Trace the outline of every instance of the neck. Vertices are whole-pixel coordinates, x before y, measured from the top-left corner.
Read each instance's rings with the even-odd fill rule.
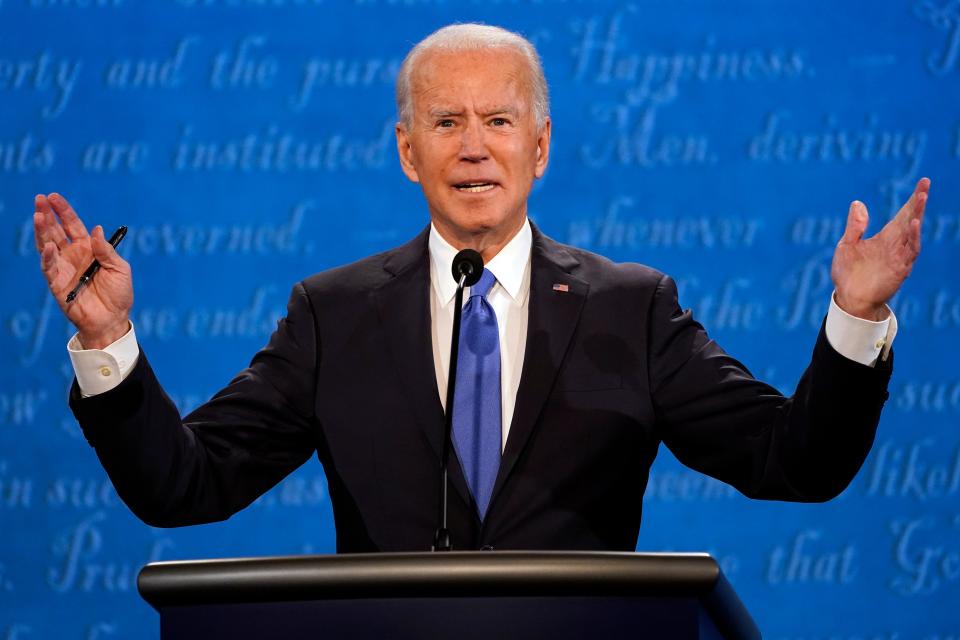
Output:
[[[490,262],[517,234],[526,222],[526,217],[524,214],[517,223],[506,230],[488,230],[472,233],[461,230],[456,230],[444,225],[433,219],[433,224],[440,236],[448,243],[458,251],[468,248],[475,250],[482,256],[485,265]]]

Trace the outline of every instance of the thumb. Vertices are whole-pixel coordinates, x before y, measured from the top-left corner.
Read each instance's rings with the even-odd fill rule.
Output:
[[[91,237],[91,246],[93,254],[102,267],[107,268],[117,268],[123,263],[122,259],[116,251],[105,238],[102,225],[97,225],[93,230]]]
[[[850,205],[846,228],[840,242],[851,243],[855,243],[859,241],[863,235],[867,227],[868,221],[868,214],[865,206],[862,202],[854,200]]]

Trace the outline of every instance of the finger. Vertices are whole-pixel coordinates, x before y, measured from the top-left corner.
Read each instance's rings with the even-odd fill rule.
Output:
[[[857,243],[863,235],[867,227],[868,221],[868,214],[865,205],[861,202],[856,200],[851,203],[848,214],[847,224],[841,242],[850,243]]]
[[[921,249],[921,220],[915,219],[910,222],[910,229],[908,245],[911,255],[910,262],[914,261],[919,254]]]
[[[56,246],[51,242],[47,242],[41,249],[41,268],[47,281],[49,286],[53,289],[59,272],[59,252]]]
[[[907,230],[904,232],[902,241],[898,240],[896,244],[891,245],[889,249],[889,264],[895,268],[902,269],[911,270],[920,252],[921,240],[919,221],[914,220],[909,223]]]
[[[910,197],[896,214],[895,218],[901,226],[905,227],[909,226],[909,221],[917,216],[922,214],[925,205],[931,182],[928,178],[924,177],[918,181]]]
[[[902,224],[896,227],[896,243],[913,247],[915,244],[917,252],[919,252],[920,234],[925,212],[926,203],[928,198],[927,192],[917,192],[911,198],[910,217],[906,218]],[[905,210],[908,205],[904,205]]]
[[[34,229],[35,233],[35,239],[37,250],[41,251],[44,244],[49,241],[55,243],[60,250],[65,247],[68,243],[65,233],[56,218],[45,196],[38,194],[35,198]]]
[[[924,191],[916,194],[916,198],[913,210],[913,215],[911,218],[911,223],[916,220],[921,226],[925,214],[925,210],[928,199],[928,191]]]
[[[909,208],[908,214],[910,219],[914,219],[922,216],[928,197],[930,185],[930,178],[921,178],[918,182],[907,204]]]
[[[97,225],[94,229],[91,238],[91,246],[94,256],[101,265],[102,268],[111,269],[116,269],[123,268],[125,263],[110,243],[105,238],[102,225]]]
[[[53,193],[47,198],[54,210],[62,222],[66,235],[71,241],[75,241],[87,238],[89,234],[82,221],[64,197],[57,193]]]
[[[35,246],[38,252],[42,253],[43,248],[46,243],[44,215],[41,211],[34,211],[33,223],[35,242]]]

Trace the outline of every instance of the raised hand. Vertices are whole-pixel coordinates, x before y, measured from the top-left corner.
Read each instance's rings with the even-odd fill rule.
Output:
[[[34,226],[36,246],[41,258],[41,267],[50,289],[61,310],[78,329],[81,344],[88,349],[103,348],[124,335],[129,330],[129,312],[133,303],[133,286],[130,266],[105,239],[102,227],[97,226],[90,235],[84,224],[65,198],[54,192],[48,196],[36,195],[35,200]],[[75,285],[79,277],[96,258],[102,267],[94,278],[82,289],[76,299],[70,303],[65,302],[66,295]]]
[[[893,296],[910,273],[921,248],[921,226],[930,186],[929,178],[922,178],[918,182],[912,195],[893,218],[874,237],[863,239],[869,218],[865,204],[855,200],[850,207],[845,231],[835,250],[830,275],[836,288],[836,302],[843,310],[852,315],[874,321],[883,319],[886,315],[885,304]]]

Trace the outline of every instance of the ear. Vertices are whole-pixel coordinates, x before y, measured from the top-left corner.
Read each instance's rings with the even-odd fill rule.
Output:
[[[398,154],[402,170],[411,182],[419,183],[419,177],[416,169],[411,137],[404,124],[398,122],[395,127]]]
[[[549,117],[547,117],[542,128],[538,135],[537,144],[537,158],[535,168],[535,177],[539,179],[544,175],[548,164],[550,149],[551,127],[552,123]]]

